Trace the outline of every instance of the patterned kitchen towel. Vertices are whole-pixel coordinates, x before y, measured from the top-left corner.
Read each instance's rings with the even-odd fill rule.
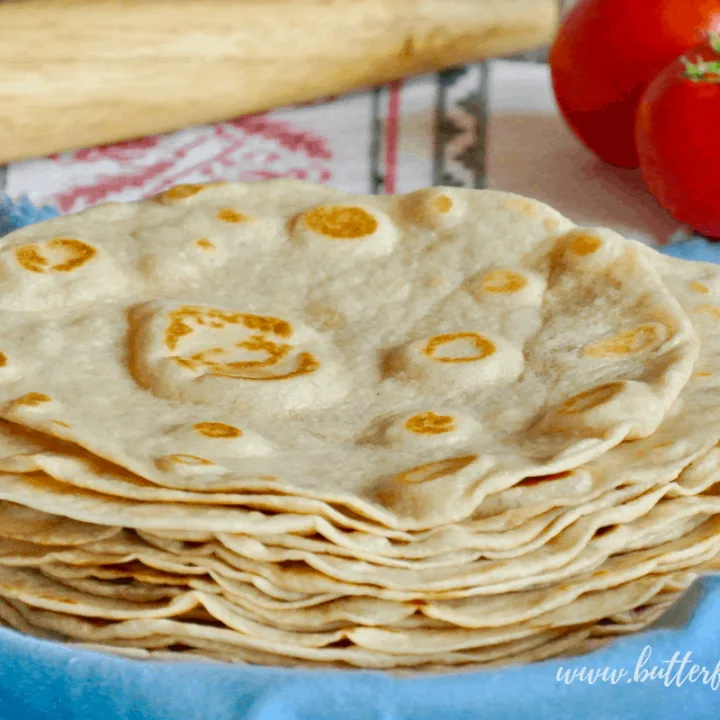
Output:
[[[106,201],[129,201],[151,196],[174,184],[215,181],[244,181],[278,177],[290,177],[330,185],[352,193],[403,193],[430,185],[497,188],[545,201],[580,225],[607,225],[630,237],[655,245],[665,245],[679,225],[656,204],[637,172],[617,169],[598,161],[570,133],[556,109],[547,65],[520,61],[498,60],[412,79],[302,107],[287,108],[109,146],[89,148],[12,164],[0,172],[0,189],[14,198],[26,194],[39,203],[53,205],[66,214]]]

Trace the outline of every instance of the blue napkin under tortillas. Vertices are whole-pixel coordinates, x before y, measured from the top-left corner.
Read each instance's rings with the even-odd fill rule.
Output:
[[[0,238],[16,229],[51,218],[59,214],[53,206],[38,206],[34,204],[26,197],[13,201],[4,193],[0,193]]]
[[[684,600],[661,621],[663,627],[619,641],[606,650],[578,658],[555,660],[522,667],[402,679],[385,673],[357,671],[318,672],[214,664],[154,663],[132,661],[76,650],[0,628],[0,720],[292,720],[586,720],[718,720],[720,710],[720,576],[699,581]],[[53,207],[38,208],[26,199],[14,202],[0,193],[0,235],[58,214]],[[696,237],[680,239],[660,251],[686,259],[720,262],[720,245]],[[582,676],[583,669],[604,673],[603,679]]]

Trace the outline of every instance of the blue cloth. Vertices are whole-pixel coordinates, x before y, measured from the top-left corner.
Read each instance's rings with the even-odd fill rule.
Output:
[[[720,716],[720,670],[714,672],[720,658],[720,578],[708,578],[701,582],[699,601],[690,621],[680,630],[659,630],[620,641],[604,651],[583,657],[502,670],[416,678],[396,678],[380,673],[287,670],[216,665],[154,664],[118,659],[74,650],[0,629],[0,719],[5,720],[306,720],[676,720],[717,720]],[[609,682],[558,681],[558,673],[584,668],[628,673],[614,685]],[[678,657],[667,678],[650,679],[652,670],[666,669],[674,655]],[[706,677],[690,681],[692,664],[707,668]],[[691,655],[682,672],[679,663],[689,651]],[[642,652],[648,647],[651,654],[643,665]]]
[[[35,206],[28,198],[23,197],[15,201],[11,200],[7,195],[0,193],[0,237],[14,230],[58,215],[57,209],[51,206]]]
[[[77,651],[0,629],[0,720],[284,720],[580,720],[719,720],[720,710],[720,577],[700,581],[696,600],[688,604],[688,618],[676,620],[673,628],[653,631],[617,642],[607,650],[571,660],[555,660],[519,668],[417,678],[396,678],[384,673],[309,671],[215,665],[142,663]],[[27,201],[12,204],[0,195],[0,233],[53,215],[52,208],[36,209]],[[674,256],[720,262],[720,247],[695,238],[666,248]],[[566,673],[585,669],[615,671],[616,684],[603,680],[565,682]],[[691,669],[693,664],[705,669],[704,677]],[[685,666],[679,665],[689,652]]]
[[[715,263],[720,263],[720,242],[711,242],[701,237],[695,236],[666,246],[661,249],[663,253],[677,258],[691,260]]]

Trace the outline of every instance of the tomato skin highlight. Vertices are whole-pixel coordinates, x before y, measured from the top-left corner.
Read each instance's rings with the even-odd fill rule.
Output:
[[[588,148],[604,160],[619,167],[634,168],[639,165],[634,138],[635,115],[640,98],[650,81],[675,58],[702,43],[710,31],[720,31],[720,0],[583,0],[567,14],[551,50],[550,63],[553,87],[559,108],[569,127]]]
[[[720,240],[720,77],[715,81],[693,81],[685,76],[685,66],[680,58],[673,62],[650,84],[642,98],[638,109],[636,127],[636,140],[643,176],[649,189],[663,207],[676,219],[711,239]],[[691,61],[698,57],[709,62],[720,62],[720,56],[706,45],[685,55]]]

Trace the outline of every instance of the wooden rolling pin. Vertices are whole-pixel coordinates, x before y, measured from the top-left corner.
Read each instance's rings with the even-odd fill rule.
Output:
[[[557,19],[557,0],[13,0],[0,3],[0,163],[86,146],[101,144],[228,118],[365,87],[409,75],[536,47],[551,39]]]

